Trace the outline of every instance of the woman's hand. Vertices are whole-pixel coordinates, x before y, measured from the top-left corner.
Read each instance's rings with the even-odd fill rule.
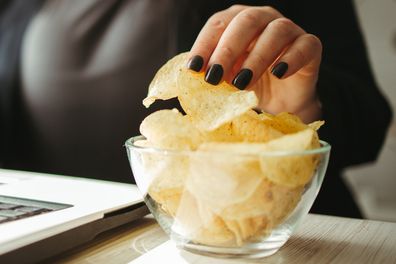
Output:
[[[188,67],[196,71],[205,71],[205,81],[215,85],[224,80],[241,89],[254,90],[259,98],[259,108],[274,114],[285,111],[299,115],[306,122],[310,122],[319,118],[321,113],[320,104],[316,95],[316,85],[321,58],[322,48],[321,42],[316,36],[307,33],[300,27],[271,7],[255,7],[236,5],[213,15],[202,29],[190,51]]]

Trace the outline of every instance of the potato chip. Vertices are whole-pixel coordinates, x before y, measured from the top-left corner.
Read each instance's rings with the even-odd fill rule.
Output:
[[[143,101],[144,107],[149,107],[154,101],[158,99],[165,100],[173,98],[178,96],[177,80],[180,69],[186,64],[187,57],[188,53],[186,52],[178,55],[174,57],[161,67],[159,71],[157,72],[149,86],[148,93],[147,97]]]
[[[152,199],[156,201],[163,211],[174,217],[175,217],[180,205],[181,195],[182,197],[183,189],[181,188],[170,188],[168,189],[164,188],[160,188],[163,187],[159,184],[161,183],[155,182],[151,187],[148,192]],[[164,177],[160,177],[160,179],[164,179]]]
[[[151,151],[132,152],[131,154],[136,156],[132,159],[140,159],[140,162],[137,162],[138,165],[134,167],[135,175],[144,175],[145,179],[135,176],[136,183],[137,183],[141,192],[145,195],[148,193],[159,205],[166,212],[174,216],[179,205],[181,195],[184,189],[185,184],[185,180],[189,172],[189,160],[187,156],[176,153],[170,153],[166,155],[155,150]],[[154,144],[147,140],[139,140],[134,142],[135,146],[147,148],[155,148]],[[144,172],[139,172],[140,170]]]
[[[268,223],[272,227],[277,224],[294,209],[297,203],[300,199],[303,187],[292,188],[274,183],[268,180],[263,180],[260,184],[248,198],[240,203],[236,203],[225,208],[222,211],[214,210],[215,213],[222,216],[225,221],[230,220],[238,220],[258,217],[263,215],[267,217]]]
[[[237,141],[244,142],[266,142],[273,139],[277,138],[283,135],[283,133],[277,130],[270,125],[264,122],[258,114],[252,110],[249,111],[240,116],[236,117],[231,121],[232,129],[232,134],[235,138],[240,139]]]
[[[266,216],[260,216],[256,217],[234,220],[224,220],[226,227],[234,234],[235,238],[235,246],[242,246],[245,242],[250,240],[254,240],[255,237],[264,235],[264,233],[268,233],[268,227],[267,229],[268,221]]]
[[[291,187],[294,187],[304,185],[309,182],[313,176],[318,160],[318,156],[314,154],[301,154],[294,154],[296,155],[263,156],[260,161],[262,170],[266,177],[272,181],[279,184]],[[267,151],[294,151],[298,152],[316,148],[320,145],[315,131],[311,129],[305,129],[305,130],[292,134],[287,135],[271,141],[267,143],[265,147]]]
[[[276,116],[266,113],[261,113],[259,116],[264,123],[285,134],[289,134],[301,131],[308,128],[308,127],[316,131],[324,124],[324,121],[316,121],[311,123],[307,125],[301,121],[299,117],[290,113],[284,112],[274,115]]]
[[[215,227],[217,231],[223,230],[221,234],[224,238],[224,233],[229,234],[224,231],[224,226],[218,224],[223,222],[227,228],[234,234],[236,246],[240,246],[245,242],[264,235],[269,234],[271,230],[279,224],[293,211],[301,197],[303,187],[294,188],[290,188],[272,183],[264,179],[251,196],[239,203],[227,205],[224,209],[219,211],[220,207],[208,202],[203,196],[195,198],[198,204],[204,204],[208,211],[211,211],[212,217],[215,217],[218,222]],[[212,230],[212,222],[206,221],[208,230]],[[228,245],[232,245],[231,240],[227,240]],[[192,207],[189,206],[189,211],[191,215]],[[194,218],[196,222],[196,216],[191,218]],[[219,221],[218,217],[223,221]]]
[[[163,110],[157,111],[151,114],[144,119],[140,126],[140,132],[151,142],[158,148],[173,149],[194,149],[203,141],[203,134],[193,125],[188,117],[182,115],[176,108],[171,110]]]
[[[229,155],[217,152],[204,152],[190,156],[190,171],[189,176],[186,180],[186,188],[200,201],[205,203],[211,208],[224,208],[231,204],[241,202],[247,199],[252,194],[263,179],[258,157],[246,157],[239,155]]]
[[[178,82],[179,94],[178,98],[183,109],[190,117],[195,125],[201,130],[206,131],[212,131],[246,112],[250,109],[256,107],[258,100],[254,92],[252,91],[241,91],[234,87],[224,82],[216,86],[210,84],[205,81],[202,73],[194,73],[186,69],[182,69],[179,75]]]
[[[201,243],[205,245],[220,246],[232,246],[236,244],[234,235],[228,228],[222,219],[218,216],[214,216],[212,221],[203,226],[191,237],[194,242]]]
[[[318,131],[320,127],[324,125],[325,122],[321,120],[319,121],[315,121],[307,125],[310,127],[310,128],[316,131]]]
[[[271,181],[264,180],[251,196],[243,202],[229,206],[221,212],[217,213],[222,218],[226,225],[234,234],[236,238],[237,245],[242,245],[245,241],[253,240],[269,234],[271,230],[284,221],[292,212],[300,200],[303,188],[289,188],[269,182]]]
[[[266,152],[266,143],[239,142],[209,142],[203,143],[199,146],[199,151],[205,151],[209,153],[206,155],[218,155],[218,156],[222,155],[226,159],[233,156],[238,155],[238,159],[239,158],[247,160],[252,161],[252,160],[259,161],[258,155],[263,152]],[[243,155],[251,155],[250,156],[243,157]]]
[[[155,146],[146,139],[142,140],[138,140],[133,143],[136,146],[141,147],[145,147],[150,148],[148,147],[153,147]]]
[[[277,155],[272,155],[271,152],[278,151],[302,151],[317,148],[319,144],[318,138],[316,132],[309,128],[302,131],[292,134],[285,135],[265,143],[258,143],[222,142],[224,143],[215,142],[203,143],[198,149],[220,153],[228,153],[224,155],[232,159],[234,154],[237,158],[242,159],[243,155],[251,155],[251,158],[261,156],[260,159],[262,174],[273,182],[285,185],[290,187],[294,187],[306,184],[310,180],[313,175],[314,169],[318,161],[317,155],[311,154],[301,155],[301,154],[285,156]],[[246,164],[240,163],[240,166],[247,166]],[[224,168],[224,172],[229,171]],[[230,167],[234,166],[233,163]]]
[[[212,131],[206,131],[205,136],[205,141],[203,142],[236,142],[241,140],[239,136],[236,136],[234,132],[233,131],[233,126],[231,122],[229,122],[219,127]]]
[[[176,228],[177,232],[197,243],[202,243],[207,245],[224,246],[234,245],[235,241],[234,234],[228,229],[223,220],[208,209],[203,203],[199,203],[194,196],[187,191],[185,191],[182,196],[176,216]]]
[[[265,118],[263,121],[264,123],[285,134],[288,134],[295,133],[302,130],[306,129],[308,126],[305,124],[296,116],[286,112],[283,112],[277,115],[273,116],[272,116],[268,114],[265,114]]]
[[[181,194],[182,194],[185,187],[185,181],[188,176],[189,171],[188,158],[184,156],[170,155],[165,157],[157,154],[158,153],[145,153],[145,158],[150,159],[150,163],[146,163],[146,177],[152,180],[145,179],[150,182],[148,189],[148,192],[153,199],[160,204],[163,210],[174,216],[178,208]]]

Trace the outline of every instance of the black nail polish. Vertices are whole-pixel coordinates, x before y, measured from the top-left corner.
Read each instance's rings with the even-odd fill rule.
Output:
[[[187,68],[192,70],[196,72],[200,72],[201,68],[202,69],[204,61],[202,57],[198,55],[194,55],[189,61],[187,65]]]
[[[236,76],[232,82],[233,85],[239,89],[242,90],[246,88],[252,79],[253,73],[250,69],[245,69],[242,69]]]
[[[213,64],[207,71],[205,75],[205,81],[213,85],[217,85],[221,80],[223,76],[223,67],[219,64]]]
[[[281,79],[282,77],[286,72],[288,68],[288,64],[285,62],[279,62],[276,66],[275,65],[271,71],[271,73],[277,77],[277,78]]]

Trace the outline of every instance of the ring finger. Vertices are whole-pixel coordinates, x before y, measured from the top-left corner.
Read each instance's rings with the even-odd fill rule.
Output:
[[[257,40],[253,48],[242,65],[239,72],[232,81],[233,85],[240,89],[244,89],[251,83],[253,83],[259,79],[262,75],[285,50],[293,42],[301,35],[305,34],[305,31],[295,24],[290,20],[286,18],[278,18],[269,23]]]

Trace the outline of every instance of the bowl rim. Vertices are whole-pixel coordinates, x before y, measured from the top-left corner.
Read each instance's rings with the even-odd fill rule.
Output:
[[[246,153],[226,152],[219,150],[181,150],[163,149],[154,147],[150,147],[138,146],[134,144],[137,141],[147,139],[142,135],[138,135],[127,139],[124,146],[131,149],[136,150],[140,152],[151,153],[159,153],[169,155],[197,155],[201,154],[208,155],[208,153],[226,155],[233,155],[238,154],[238,156],[255,157],[259,156],[262,157],[268,157],[291,156],[295,156],[319,154],[324,154],[329,153],[331,149],[331,145],[327,142],[322,140],[319,140],[321,147],[313,149],[296,151],[265,151],[258,153]],[[235,142],[238,143],[244,143],[242,142]]]

